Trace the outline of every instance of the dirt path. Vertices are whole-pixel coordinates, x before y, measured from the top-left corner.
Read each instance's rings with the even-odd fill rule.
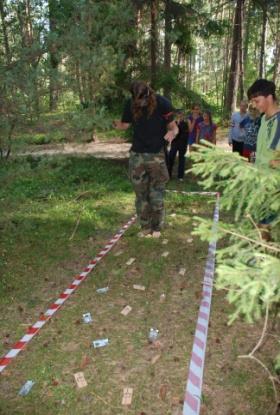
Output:
[[[40,146],[38,150],[38,146],[30,148],[29,150],[19,154],[22,155],[55,155],[59,154],[74,155],[72,154],[88,155],[93,154],[96,158],[119,159],[127,158],[129,150],[131,144],[123,141],[117,140],[119,141],[101,142],[95,142],[79,144],[73,143],[69,143],[54,145],[53,144]]]
[[[61,154],[72,155],[76,154],[85,155],[93,155],[97,158],[116,159],[123,159],[128,158],[129,150],[131,146],[131,143],[124,141],[120,139],[114,139],[106,142],[102,141],[97,141],[89,143],[84,143],[80,144],[74,143],[56,144],[43,145],[38,148],[38,146],[29,147],[28,151],[17,154],[24,155],[56,155]],[[230,149],[224,136],[217,136],[217,146],[226,150],[226,151]]]

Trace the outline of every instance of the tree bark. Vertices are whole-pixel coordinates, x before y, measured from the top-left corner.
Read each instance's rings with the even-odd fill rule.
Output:
[[[151,71],[150,78],[152,87],[154,87],[155,88],[157,76],[157,47],[158,43],[157,34],[157,21],[158,5],[158,1],[156,0],[151,0],[150,17],[151,15],[151,26],[150,45],[151,67]]]
[[[259,77],[262,78],[265,76],[265,53],[266,43],[267,23],[268,19],[267,10],[267,5],[264,1],[263,6],[263,10],[262,28],[261,39],[260,56],[259,73]]]
[[[164,70],[167,81],[170,75],[171,69],[171,41],[170,36],[172,29],[172,19],[170,5],[171,7],[171,0],[166,0],[165,3],[165,16],[164,14],[165,22],[165,28],[164,49]],[[169,82],[166,82],[164,86],[164,95],[169,99],[171,99],[171,90]]]
[[[243,43],[244,35],[244,6],[245,0],[243,0],[242,4],[241,5],[241,9],[240,14],[241,12],[240,29],[240,37],[239,58],[239,65],[240,69],[239,74],[239,92],[240,100],[244,100],[244,47]]]
[[[6,20],[5,3],[4,0],[0,0],[0,11],[2,26],[2,30],[3,34],[4,44],[6,59],[7,64],[9,64],[11,60],[11,58],[9,42],[7,27]]]
[[[242,44],[242,21],[243,9],[245,0],[237,0],[235,11],[233,32],[233,36],[231,58],[231,63],[228,83],[226,104],[225,109],[228,115],[235,110],[237,101],[237,97],[238,89],[240,79],[240,63]]]
[[[55,34],[57,28],[56,13],[56,0],[49,0],[49,25],[50,33],[49,52],[50,62],[49,85],[49,107],[50,111],[56,110],[57,106],[59,93],[58,92],[58,86],[57,82],[58,78],[58,69],[59,61],[57,51],[57,45],[53,38]]]

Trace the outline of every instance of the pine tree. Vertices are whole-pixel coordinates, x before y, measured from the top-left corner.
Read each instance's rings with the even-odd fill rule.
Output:
[[[233,323],[239,316],[251,324],[265,316],[265,321],[263,334],[256,348],[246,357],[253,358],[267,371],[274,387],[275,399],[279,402],[276,385],[276,375],[271,374],[262,362],[254,356],[254,352],[260,347],[266,335],[266,331],[269,321],[275,319],[274,324],[279,324],[280,297],[280,168],[263,167],[259,168],[245,160],[235,153],[228,153],[211,145],[199,146],[198,151],[192,153],[192,158],[195,162],[192,170],[200,179],[200,183],[204,188],[221,192],[220,204],[222,211],[230,211],[230,221],[222,220],[219,225],[217,240],[226,237],[227,246],[217,250],[217,277],[216,288],[226,290],[228,301],[235,307],[228,323]],[[273,237],[273,242],[268,242],[263,239],[257,224],[264,218],[269,216],[274,218],[271,224],[271,233]],[[201,218],[196,218],[200,225],[193,232],[205,240],[211,239],[211,222]],[[275,370],[280,364],[280,349],[278,356],[274,356],[275,360]]]

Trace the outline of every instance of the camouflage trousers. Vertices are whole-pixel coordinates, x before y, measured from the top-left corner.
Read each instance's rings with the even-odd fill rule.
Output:
[[[164,222],[164,201],[165,185],[169,179],[168,171],[166,165],[164,152],[156,153],[136,153],[132,151],[130,152],[129,167],[129,176],[133,186],[136,196],[135,205],[138,218],[142,229],[160,230]]]

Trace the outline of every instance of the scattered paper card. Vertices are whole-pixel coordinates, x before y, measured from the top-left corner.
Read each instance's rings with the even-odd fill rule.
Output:
[[[131,405],[132,402],[133,388],[124,388],[123,392],[122,405]]]
[[[123,255],[123,251],[121,250],[117,252],[113,255],[116,257],[121,255],[122,253]]]
[[[85,379],[84,374],[83,372],[79,372],[75,374],[74,373],[75,380],[77,384],[78,388],[82,388],[87,386],[87,383]]]
[[[160,296],[160,301],[161,303],[165,302],[166,298],[166,294],[164,293],[163,292]]]
[[[84,323],[88,324],[89,323],[93,322],[93,320],[90,313],[89,312],[84,314],[83,315],[83,319]]]
[[[167,245],[168,243],[168,239],[163,239],[162,243],[163,245]]]
[[[106,287],[100,288],[95,291],[100,294],[108,292],[109,288],[108,286]]]
[[[170,254],[168,253],[170,252],[167,251],[163,252],[161,256],[164,257],[166,257]]]
[[[28,380],[21,388],[19,392],[19,395],[22,396],[26,396],[30,391],[35,383],[34,381],[30,380]]]
[[[134,283],[133,288],[137,290],[145,291],[146,287],[141,285],[135,284]]]
[[[132,264],[135,260],[135,258],[130,258],[126,263],[126,265],[132,265]]]
[[[160,359],[161,355],[159,354],[155,355],[151,360],[151,364],[153,365]]]
[[[186,269],[184,268],[180,268],[179,273],[179,275],[184,276],[186,272]]]
[[[176,213],[174,213],[170,214],[171,217],[175,217],[176,215]]]
[[[106,339],[99,339],[92,342],[94,343],[92,343],[94,347],[94,348],[98,348],[106,346],[110,343],[109,342],[108,338],[104,338]]]
[[[193,238],[188,238],[187,241],[188,243],[192,243],[193,242]]]
[[[128,304],[127,306],[125,306],[123,310],[121,312],[122,315],[126,316],[131,312],[132,308],[132,306],[131,308]]]

